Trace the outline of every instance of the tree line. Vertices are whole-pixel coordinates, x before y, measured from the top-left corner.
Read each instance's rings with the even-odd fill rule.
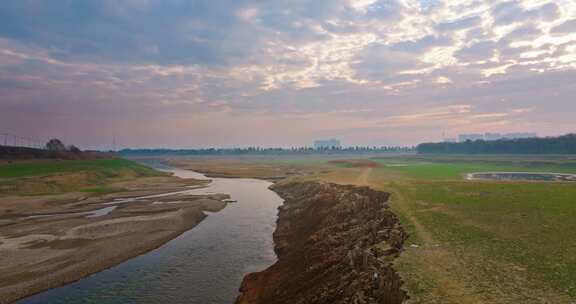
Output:
[[[533,138],[511,139],[504,139],[492,141],[479,140],[456,143],[452,142],[432,143],[425,143],[418,145],[416,149],[418,153],[423,154],[576,154],[576,134],[569,134],[557,137]]]
[[[67,146],[59,139],[55,138],[48,141],[45,146],[45,149],[49,151],[56,152],[64,152],[81,153],[82,151],[77,147],[73,145]]]
[[[415,151],[415,147],[389,146],[383,146],[379,147],[373,146],[354,146],[352,147],[344,147],[322,148],[318,149],[310,147],[274,148],[253,147],[239,148],[215,148],[193,149],[122,149],[119,153],[126,156],[151,155],[286,155],[309,154],[339,154],[346,153],[350,154],[367,153],[406,153]]]

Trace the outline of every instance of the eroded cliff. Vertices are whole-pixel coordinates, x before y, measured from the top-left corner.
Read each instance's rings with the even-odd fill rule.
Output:
[[[356,304],[367,303],[390,304],[403,303],[408,297],[401,288],[402,282],[390,263],[400,252],[407,235],[400,225],[397,217],[391,212],[387,203],[390,194],[373,190],[367,187],[360,187],[313,182],[276,183],[272,188],[286,201],[280,208],[277,228],[274,234],[275,250],[279,258],[276,263],[264,271],[247,275],[242,284],[237,304],[315,304],[328,303]]]

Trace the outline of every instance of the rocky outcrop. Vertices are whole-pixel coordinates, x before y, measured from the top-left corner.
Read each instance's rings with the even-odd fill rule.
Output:
[[[271,188],[286,200],[279,210],[277,228],[274,234],[275,250],[279,258],[276,263],[264,271],[247,275],[242,284],[237,304],[322,304],[356,304],[367,303],[390,304],[403,303],[408,297],[401,288],[402,282],[390,263],[400,252],[407,235],[400,225],[397,217],[391,212],[387,203],[390,194],[373,190],[367,187],[360,187],[313,182],[277,183]]]

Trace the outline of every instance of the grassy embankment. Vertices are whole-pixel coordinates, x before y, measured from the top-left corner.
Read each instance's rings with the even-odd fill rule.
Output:
[[[147,176],[156,176],[162,174],[147,167],[131,161],[122,159],[101,159],[99,160],[50,160],[18,161],[0,164],[0,195],[34,195],[55,194],[74,191],[90,192],[100,194],[124,190],[109,186],[111,182]]]
[[[374,168],[362,168],[356,164],[344,163],[334,164],[347,173],[333,173],[327,177],[332,180],[356,174],[356,182],[362,179],[373,187],[393,193],[392,205],[411,234],[406,251],[396,265],[405,279],[412,298],[411,303],[574,303],[569,299],[576,299],[576,220],[576,183],[464,181],[463,175],[470,172],[495,171],[576,173],[576,162],[571,159],[515,158],[474,156],[470,157],[403,157],[374,159],[378,166]]]

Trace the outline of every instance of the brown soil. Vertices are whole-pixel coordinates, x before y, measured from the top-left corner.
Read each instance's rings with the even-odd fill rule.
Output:
[[[372,190],[366,187],[345,186],[333,184],[313,182],[290,182],[273,185],[273,190],[286,200],[279,213],[278,226],[274,234],[275,250],[278,256],[278,262],[263,272],[255,273],[246,276],[241,288],[242,295],[237,300],[237,304],[269,304],[362,303],[396,304],[405,302],[407,294],[401,289],[402,283],[391,263],[403,248],[403,243],[407,237],[398,220],[386,204],[390,194]]]
[[[363,159],[360,159],[356,160],[333,160],[328,162],[332,164],[344,165],[348,167],[357,168],[376,168],[380,167],[380,164],[376,162],[369,160]]]
[[[311,168],[308,166],[289,164],[283,164],[266,160],[220,158],[205,158],[200,157],[196,158],[176,158],[167,160],[168,163],[176,167],[184,168],[200,172],[209,177],[236,178],[254,178],[272,181],[276,181],[291,177],[302,176],[310,173]]]

